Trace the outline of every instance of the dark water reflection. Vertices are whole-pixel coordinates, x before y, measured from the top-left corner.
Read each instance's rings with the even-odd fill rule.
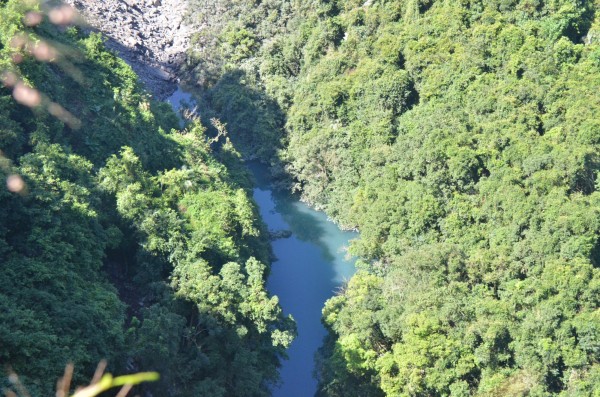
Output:
[[[268,288],[271,294],[277,295],[286,314],[291,313],[298,325],[298,336],[289,350],[289,360],[285,361],[280,371],[282,380],[282,386],[273,390],[273,397],[310,397],[315,395],[317,385],[313,375],[315,353],[322,343],[326,332],[321,323],[321,312],[325,301],[334,295],[336,289],[354,273],[354,261],[345,259],[346,254],[345,249],[350,239],[357,237],[357,233],[342,231],[333,223],[329,221],[324,213],[315,211],[284,192],[274,191],[269,180],[267,167],[256,162],[249,162],[248,166],[253,173],[257,182],[254,192],[254,200],[258,203],[263,220],[272,231],[289,230],[293,233],[290,238],[276,240],[272,242],[274,253],[277,259],[273,264],[268,282]]]
[[[182,127],[186,124],[183,116],[181,112],[183,108],[184,109],[193,109],[196,105],[196,101],[191,93],[190,93],[183,88],[178,86],[176,91],[172,95],[165,100],[170,104],[177,114],[180,121],[180,126]]]

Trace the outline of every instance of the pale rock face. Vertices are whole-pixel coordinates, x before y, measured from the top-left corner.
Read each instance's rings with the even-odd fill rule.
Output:
[[[185,60],[193,29],[186,24],[187,0],[63,0],[78,10],[89,24],[90,30],[101,31],[107,38],[107,46],[118,52],[123,59],[132,66],[150,92],[158,99],[164,99],[175,91],[177,75],[180,66]]]

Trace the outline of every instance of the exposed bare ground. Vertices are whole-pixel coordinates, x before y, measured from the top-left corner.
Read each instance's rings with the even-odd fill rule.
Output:
[[[186,52],[189,47],[192,30],[184,21],[187,5],[187,0],[63,0],[73,6],[82,14],[89,24],[90,29],[102,32],[107,38],[107,46],[118,52],[123,59],[132,66],[150,92],[158,99],[165,99],[175,90],[178,71],[185,59]]]

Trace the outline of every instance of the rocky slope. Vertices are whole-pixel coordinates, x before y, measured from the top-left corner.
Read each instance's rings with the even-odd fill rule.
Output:
[[[65,0],[65,2],[75,7],[83,16],[89,25],[90,29],[102,32],[107,38],[107,46],[118,52],[121,57],[132,66],[150,92],[158,99],[166,99],[175,89],[178,70],[185,59],[185,53],[189,46],[192,29],[184,21],[187,5],[186,0]]]

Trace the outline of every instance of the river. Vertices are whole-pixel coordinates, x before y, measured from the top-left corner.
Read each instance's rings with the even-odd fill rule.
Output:
[[[284,361],[280,371],[282,382],[281,387],[273,389],[273,397],[313,397],[317,389],[317,382],[313,376],[314,364],[314,355],[322,344],[326,331],[321,322],[321,311],[326,300],[333,296],[335,292],[355,272],[353,260],[346,260],[345,248],[350,239],[357,237],[356,233],[342,231],[322,213],[314,210],[290,195],[273,189],[266,166],[256,162],[248,162],[248,166],[257,181],[253,196],[259,207],[262,218],[271,231],[288,230],[292,232],[291,237],[274,240],[272,246],[277,260],[272,264],[267,286],[270,293],[279,297],[281,306],[286,314],[291,314],[297,322],[298,336],[289,349],[289,360]]]
[[[313,397],[317,390],[317,382],[313,375],[315,354],[323,342],[326,332],[321,322],[321,311],[326,300],[333,296],[338,288],[355,273],[354,260],[347,260],[345,249],[351,239],[358,237],[357,233],[341,230],[321,212],[316,211],[289,194],[273,189],[267,166],[253,161],[246,164],[257,182],[252,195],[259,207],[261,217],[271,231],[291,231],[291,237],[273,240],[272,246],[276,259],[272,264],[267,286],[270,293],[278,296],[284,312],[293,316],[297,323],[298,335],[288,351],[289,359],[283,361],[280,371],[282,385],[272,388],[272,397]],[[182,99],[189,103],[193,102],[188,94],[178,90],[168,101],[177,109]]]

